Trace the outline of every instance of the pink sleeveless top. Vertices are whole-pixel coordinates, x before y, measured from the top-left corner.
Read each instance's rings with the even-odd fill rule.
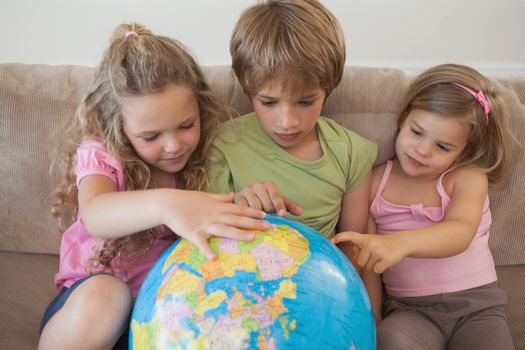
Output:
[[[383,282],[389,295],[401,297],[410,297],[425,296],[464,290],[488,284],[497,280],[493,259],[488,246],[489,230],[492,220],[491,221],[488,196],[484,204],[480,225],[469,247],[463,252],[452,257],[435,259],[413,258],[406,258],[383,273]],[[370,212],[376,222],[378,234],[388,234],[398,231],[415,229],[429,226],[433,224],[442,222],[450,203],[451,199],[445,191],[442,184],[443,173],[438,179],[437,190],[441,198],[441,207],[425,207],[421,204],[414,204],[409,206],[390,203],[382,197],[382,193],[391,173],[392,167],[392,161],[388,161],[376,195],[371,205]]]
[[[87,263],[93,254],[93,250],[100,246],[103,241],[93,236],[85,229],[81,215],[63,234],[61,242],[59,271],[55,276],[56,288],[69,287],[78,280],[88,275],[86,269]],[[117,186],[117,191],[124,191],[125,187],[123,169],[120,160],[109,155],[103,144],[95,140],[88,140],[82,142],[77,151],[76,180],[78,185],[85,176],[94,175],[103,175],[111,179]],[[164,251],[174,242],[177,237],[173,232],[167,229],[155,231],[155,240],[146,254],[133,264],[126,275],[116,270],[114,274],[128,284],[134,298],[135,297],[146,275],[152,266]]]

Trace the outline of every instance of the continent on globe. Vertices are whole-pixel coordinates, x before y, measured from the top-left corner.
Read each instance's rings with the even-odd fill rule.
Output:
[[[307,226],[289,219],[268,215],[265,219],[273,225],[268,231],[256,231],[256,238],[250,242],[213,237],[209,241],[218,258],[208,261],[193,244],[186,240],[178,240],[161,256],[147,276],[138,294],[132,314],[130,330],[130,349],[307,349],[375,349],[375,324],[369,299],[359,276],[347,259],[335,245]]]

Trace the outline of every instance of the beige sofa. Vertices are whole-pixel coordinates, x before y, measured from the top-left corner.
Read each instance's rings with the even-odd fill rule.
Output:
[[[88,67],[9,64],[0,64],[0,349],[35,349],[37,344],[39,323],[45,308],[56,292],[53,282],[53,277],[57,269],[60,237],[56,220],[49,215],[57,177],[50,177],[48,171],[51,160],[51,150],[61,137],[60,122],[73,111],[92,78],[93,69]],[[332,94],[324,107],[323,114],[331,117],[343,125],[376,142],[379,148],[378,164],[392,157],[396,114],[410,78],[399,70],[348,66],[342,83]],[[502,191],[490,192],[494,221],[490,243],[497,265],[500,285],[506,290],[509,300],[507,308],[511,330],[517,349],[525,349],[525,183],[525,154],[522,148],[513,153],[513,170],[508,184]],[[205,67],[208,79],[217,94],[241,113],[249,111],[250,105],[228,66]],[[511,115],[511,125],[521,142],[525,142],[525,78],[497,81],[504,89]]]

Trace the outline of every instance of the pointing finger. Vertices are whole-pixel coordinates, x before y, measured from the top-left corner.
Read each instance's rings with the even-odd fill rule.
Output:
[[[332,243],[337,244],[343,242],[351,242],[360,246],[361,242],[362,244],[361,234],[356,232],[350,231],[346,231],[348,232],[343,232],[336,234],[332,239]]]

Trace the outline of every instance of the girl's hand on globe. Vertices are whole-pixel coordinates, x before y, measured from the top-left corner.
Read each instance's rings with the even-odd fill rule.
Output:
[[[368,234],[362,234],[357,232],[347,231],[335,235],[331,240],[335,244],[342,242],[351,242],[360,248],[356,252],[356,261],[359,266],[380,275],[387,269],[399,263],[405,256],[402,242],[398,238],[395,234],[386,235]]]
[[[174,232],[180,236],[194,243],[208,259],[214,258],[215,254],[209,245],[207,239],[213,236],[249,241],[254,239],[254,233],[246,231],[255,230],[268,230],[270,225],[267,221],[259,220],[266,215],[263,211],[256,209],[233,204],[233,193],[224,195],[210,194],[196,191],[172,190],[172,194],[163,205],[162,222]]]
[[[282,196],[276,184],[270,181],[266,182],[260,182],[246,187],[234,195],[234,203],[252,208],[264,210],[266,212],[271,213],[275,213],[280,216],[285,216],[288,212],[294,215],[300,215],[302,211],[301,207],[293,201]]]

